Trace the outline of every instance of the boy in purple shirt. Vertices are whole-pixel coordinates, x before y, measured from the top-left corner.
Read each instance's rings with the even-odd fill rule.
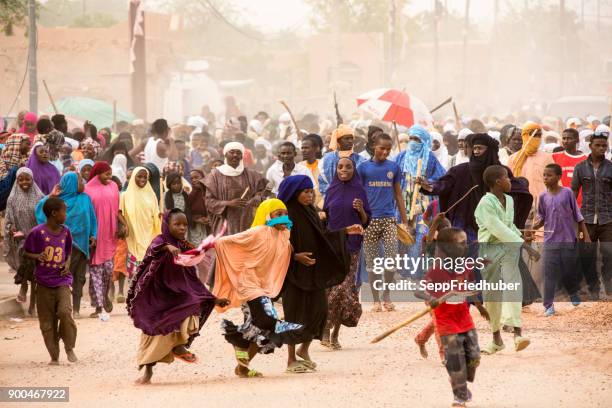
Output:
[[[577,267],[577,249],[576,224],[577,222],[584,242],[590,242],[588,232],[582,215],[578,207],[577,202],[572,190],[559,184],[562,174],[562,169],[557,163],[547,165],[544,170],[543,179],[548,190],[539,196],[538,216],[540,221],[533,228],[538,229],[544,226],[545,231],[544,246],[544,300],[545,316],[553,316],[555,312],[553,303],[558,280],[562,283],[569,295],[573,305],[577,307],[580,303],[578,292],[579,279],[576,273]]]
[[[72,316],[71,292],[72,276],[69,270],[69,261],[72,245],[72,238],[69,229],[63,225],[66,219],[66,205],[60,198],[51,197],[43,204],[43,211],[47,219],[46,224],[41,224],[32,229],[26,239],[24,246],[24,256],[36,260],[36,266],[34,276],[38,285],[36,298],[39,323],[45,344],[51,357],[50,365],[59,365],[59,338],[63,341],[68,360],[76,363],[77,358],[73,350],[76,342],[77,328]]]

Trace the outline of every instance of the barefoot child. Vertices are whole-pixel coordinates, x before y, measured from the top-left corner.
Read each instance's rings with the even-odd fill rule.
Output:
[[[532,228],[536,230],[545,226],[544,249],[544,295],[543,304],[546,316],[553,316],[555,312],[553,304],[557,283],[561,282],[575,307],[580,304],[580,298],[578,294],[579,284],[577,272],[576,243],[576,222],[585,242],[590,242],[588,231],[574,195],[571,189],[560,185],[560,181],[563,173],[560,165],[555,163],[545,166],[543,177],[547,190],[540,195],[538,210],[539,222]]]
[[[62,224],[66,221],[66,205],[60,198],[50,197],[44,202],[43,209],[46,218],[46,222],[35,227],[31,230],[24,245],[24,256],[37,261],[34,273],[37,284],[37,306],[40,328],[48,351],[51,357],[50,365],[59,365],[59,338],[63,341],[68,360],[76,363],[77,358],[73,350],[76,342],[77,328],[72,316],[71,289],[73,278],[69,268],[72,249],[72,237],[68,228]]]
[[[268,354],[284,344],[290,344],[303,325],[280,321],[271,299],[276,298],[282,288],[291,258],[290,230],[292,226],[285,204],[277,199],[267,199],[259,205],[251,228],[243,232],[220,238],[215,245],[217,257],[215,280],[213,292],[217,296],[230,299],[231,303],[228,307],[241,307],[244,317],[244,323],[238,326],[230,321],[223,319],[222,326],[226,340],[233,345],[238,365],[234,371],[238,377],[262,377],[261,373],[249,368],[249,364],[257,353]]]
[[[445,365],[449,375],[454,396],[453,407],[465,407],[465,403],[471,401],[472,395],[467,386],[467,382],[473,382],[475,378],[475,373],[480,361],[480,353],[477,334],[474,323],[469,312],[469,305],[464,296],[457,300],[451,298],[440,304],[436,299],[444,295],[446,291],[415,292],[416,296],[425,299],[433,309],[445,356]],[[455,260],[465,256],[467,252],[467,234],[458,228],[445,228],[439,232],[435,254],[436,258],[444,260],[443,265],[446,265],[449,258]],[[463,268],[455,267],[453,271],[446,269],[435,263],[433,268],[426,274],[425,279],[428,283],[448,283],[452,281],[471,281],[471,272]],[[472,299],[483,317],[488,320],[488,313],[474,295]]]
[[[136,327],[142,330],[137,359],[139,370],[146,366],[144,375],[136,381],[140,384],[149,384],[153,373],[153,367],[157,362],[172,363],[175,357],[189,363],[195,363],[198,359],[188,349],[206,321],[215,305],[223,306],[229,302],[225,299],[218,299],[210,293],[198,278],[195,267],[187,267],[175,264],[174,259],[179,253],[194,248],[185,240],[188,229],[187,218],[182,211],[176,209],[165,212],[162,227],[162,234],[155,237],[147,249],[146,254],[131,283],[127,300],[127,310]]]
[[[506,194],[511,189],[511,185],[506,168],[498,165],[491,165],[484,171],[483,178],[490,191],[485,194],[480,201],[475,211],[475,217],[478,227],[478,241],[480,245],[480,256],[489,261],[482,272],[483,279],[489,283],[496,283],[500,281],[515,284],[517,290],[493,291],[483,290],[484,304],[490,315],[490,326],[493,333],[493,341],[483,348],[482,353],[487,354],[493,354],[506,348],[499,332],[503,324],[513,327],[514,335],[515,351],[520,351],[524,349],[530,344],[530,340],[522,336],[521,321],[522,281],[518,265],[519,261],[520,247],[525,248],[533,258],[539,256],[530,246],[525,245],[520,232],[514,224],[514,205],[512,197]]]

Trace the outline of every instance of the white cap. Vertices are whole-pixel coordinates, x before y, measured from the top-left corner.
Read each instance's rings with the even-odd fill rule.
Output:
[[[474,133],[473,131],[467,128],[464,128],[460,130],[458,136],[458,140],[464,140],[468,137],[467,136]]]
[[[610,135],[610,127],[604,124],[599,124],[601,125],[598,125],[594,132],[594,134],[599,135],[605,134],[608,138]]]
[[[453,123],[446,123],[443,127],[443,132],[455,132],[455,127]]]
[[[288,112],[285,112],[279,116],[279,122],[290,123],[291,121],[291,117]]]
[[[191,126],[195,128],[200,131],[201,131],[203,127],[207,126],[208,124],[204,118],[200,116],[190,116],[187,120],[187,126]]]
[[[262,122],[256,119],[252,119],[249,123],[249,126],[253,131],[259,135],[262,132],[263,128]]]
[[[589,123],[594,123],[592,122],[597,121],[601,122],[601,120],[597,117],[593,115],[590,115],[586,117],[586,121]]]
[[[580,119],[573,117],[571,118],[569,118],[566,122],[566,128],[568,128],[572,127],[572,125],[576,126],[580,126],[581,122]]]
[[[500,132],[498,131],[490,130],[487,132],[489,136],[490,136],[499,143],[500,141]]]
[[[144,120],[140,119],[136,119],[132,121],[132,126],[143,126],[145,124]]]

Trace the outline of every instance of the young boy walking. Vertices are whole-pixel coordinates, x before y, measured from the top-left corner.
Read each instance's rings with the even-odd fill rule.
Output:
[[[61,199],[54,197],[49,197],[43,205],[43,211],[47,219],[45,224],[41,224],[32,229],[28,235],[24,244],[25,256],[36,261],[34,276],[37,283],[37,306],[39,322],[44,341],[51,358],[49,365],[59,365],[59,338],[63,341],[68,360],[76,363],[77,358],[74,352],[77,333],[77,328],[72,316],[72,296],[70,288],[72,284],[72,275],[69,269],[69,262],[72,246],[72,237],[68,228],[62,224],[66,221],[66,205]]]
[[[432,307],[436,322],[436,328],[439,332],[444,353],[444,364],[449,375],[454,397],[452,407],[464,407],[467,402],[471,401],[472,395],[467,386],[467,382],[473,382],[475,378],[475,373],[480,361],[480,352],[477,333],[471,316],[469,312],[469,305],[465,296],[451,297],[441,304],[436,300],[447,292],[439,290],[426,292],[416,292],[415,296],[422,298]],[[467,252],[467,234],[460,229],[451,227],[440,230],[438,234],[435,252],[435,257],[444,260],[443,265],[447,264],[448,259],[456,260],[464,256]],[[460,273],[458,268],[449,270],[435,264],[433,268],[426,273],[425,280],[431,284],[471,281],[472,277],[471,271],[465,270]],[[480,313],[485,319],[489,319],[488,313],[476,297],[472,296],[473,301]]]
[[[553,316],[555,312],[553,303],[558,281],[560,281],[567,292],[573,305],[578,306],[581,302],[578,294],[579,284],[579,277],[577,273],[577,250],[576,224],[577,222],[584,242],[590,242],[588,231],[583,217],[578,207],[577,201],[571,189],[560,185],[563,171],[560,165],[555,163],[545,167],[543,176],[547,191],[540,195],[538,211],[539,221],[533,228],[537,230],[543,226],[545,231],[543,256],[544,260],[544,296],[543,303],[545,310],[545,316]]]
[[[366,191],[372,214],[372,218],[364,234],[364,249],[369,282],[372,292],[374,304],[373,311],[378,312],[382,311],[379,291],[374,288],[374,283],[378,277],[373,273],[374,259],[380,256],[379,251],[381,242],[384,248],[384,257],[393,258],[398,254],[398,243],[395,213],[395,207],[399,210],[400,217],[403,224],[407,225],[407,218],[406,209],[400,185],[401,171],[397,164],[387,159],[392,148],[392,140],[389,135],[382,133],[376,137],[374,147],[374,157],[358,165],[357,170]],[[395,308],[390,299],[389,289],[384,289],[383,294],[384,309],[392,312]],[[384,283],[393,283],[394,269],[384,270]]]
[[[506,194],[511,191],[511,183],[506,168],[499,165],[491,165],[483,172],[483,179],[490,190],[481,199],[475,211],[475,217],[478,227],[478,241],[480,245],[480,256],[489,262],[482,272],[483,279],[489,284],[498,284],[502,281],[506,284],[513,284],[514,290],[483,290],[484,305],[490,316],[490,326],[493,333],[493,341],[482,349],[483,354],[493,354],[505,348],[500,332],[502,325],[513,327],[514,335],[515,351],[520,351],[524,349],[530,344],[530,340],[522,336],[521,324],[522,296],[522,281],[518,265],[521,247],[525,248],[532,258],[539,258],[539,254],[529,246],[525,244],[520,232],[514,224],[514,205],[512,197]]]

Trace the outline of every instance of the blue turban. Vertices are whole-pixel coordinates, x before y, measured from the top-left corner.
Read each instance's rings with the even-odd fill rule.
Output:
[[[307,189],[315,188],[310,177],[303,175],[294,175],[286,178],[282,181],[279,187],[279,191],[277,197],[286,204],[300,191]]]
[[[409,141],[404,159],[402,168],[403,172],[407,173],[414,177],[422,176],[428,164],[429,156],[432,146],[432,138],[429,132],[422,125],[414,125],[408,129],[408,135],[411,136],[418,137],[421,141],[420,143],[415,141]],[[422,159],[422,174],[416,175],[418,162],[419,159]]]

